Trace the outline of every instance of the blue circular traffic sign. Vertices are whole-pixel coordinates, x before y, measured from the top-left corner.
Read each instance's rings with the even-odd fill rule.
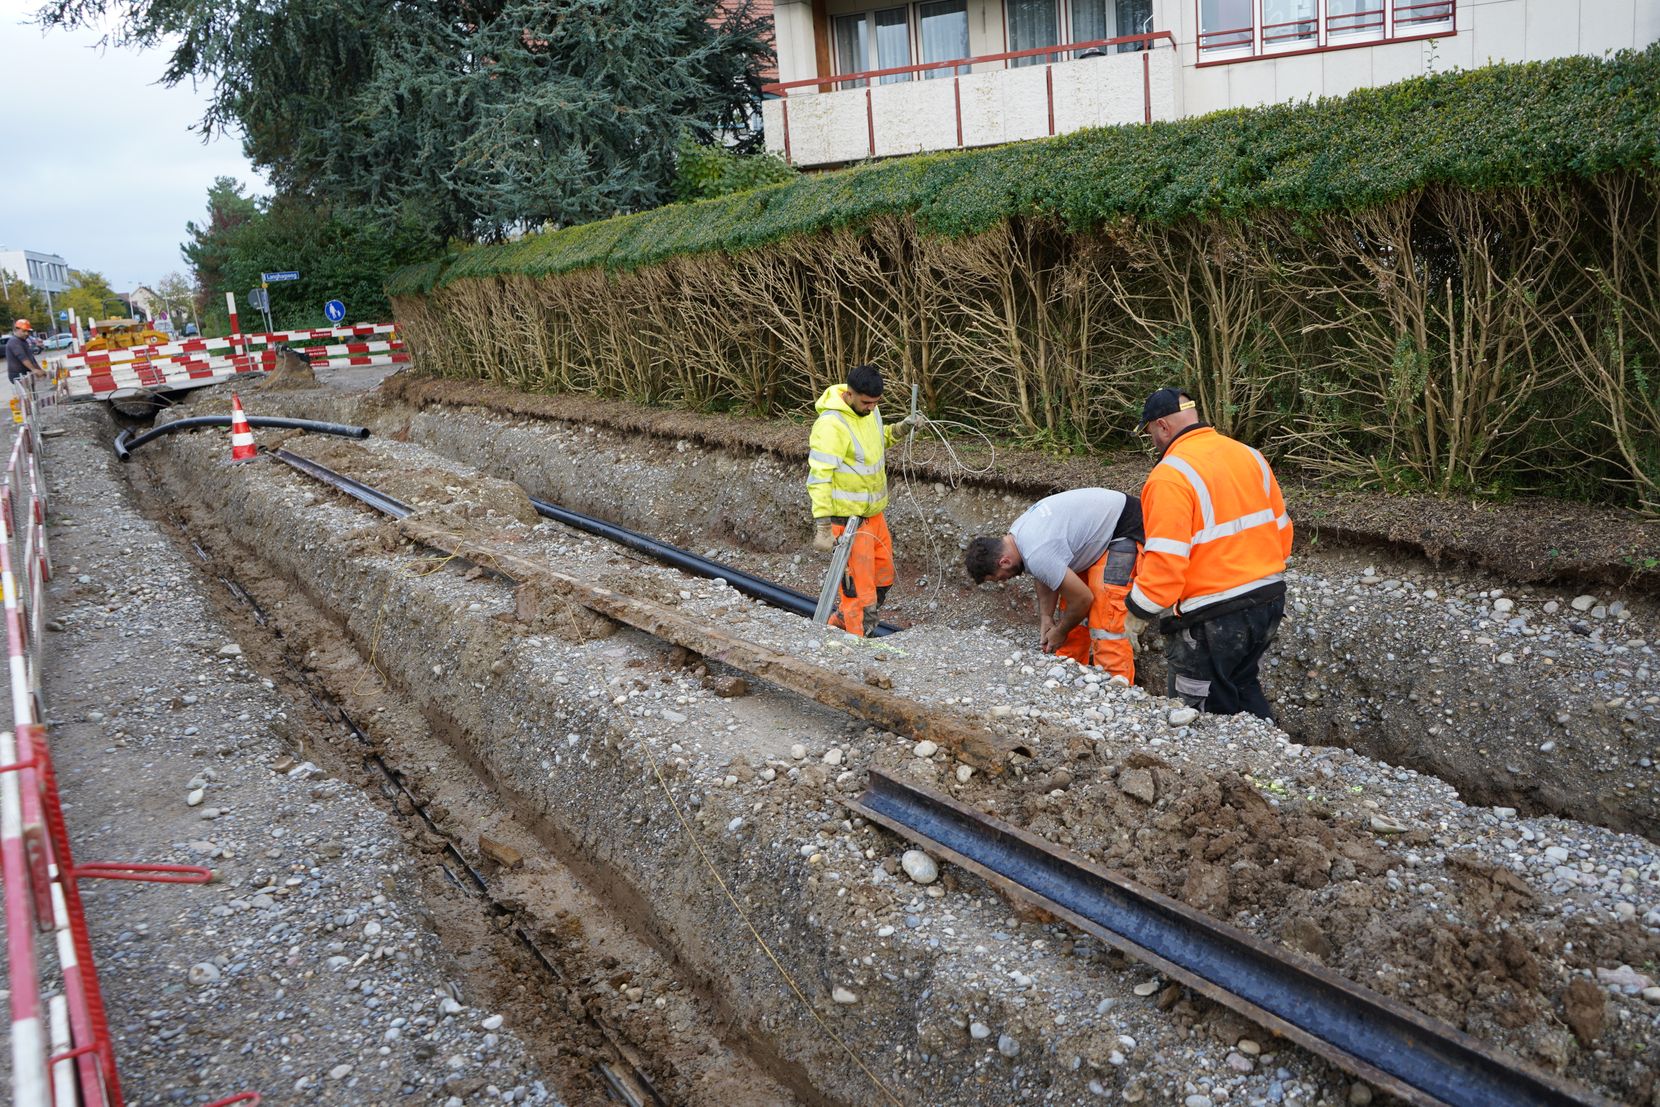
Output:
[[[339,323],[345,318],[346,313],[344,305],[340,300],[330,300],[325,305],[324,309],[326,317],[332,322]]]

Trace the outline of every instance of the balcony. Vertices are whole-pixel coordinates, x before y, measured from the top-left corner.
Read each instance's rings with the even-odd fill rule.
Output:
[[[1062,134],[1088,127],[1174,119],[1177,115],[1178,60],[1173,37],[1167,31],[1054,46],[765,85],[764,124],[768,149],[798,167],[830,166],[871,158],[990,145]]]

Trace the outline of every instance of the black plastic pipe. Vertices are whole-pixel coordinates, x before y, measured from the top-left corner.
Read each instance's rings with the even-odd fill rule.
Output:
[[[130,428],[122,431],[115,439],[114,450],[118,458],[124,462],[130,459],[131,452],[140,446],[158,437],[178,431],[209,427],[230,427],[232,418],[229,414],[191,417],[171,421],[132,438]],[[370,437],[371,431],[365,427],[308,420],[258,416],[247,416],[250,427],[304,430],[308,432],[334,435],[356,439]]]
[[[540,515],[571,527],[617,543],[689,573],[707,578],[721,578],[740,593],[810,619],[815,614],[817,599],[722,563],[705,558],[632,530],[571,511],[554,504],[532,498],[530,502]],[[877,625],[872,637],[886,636],[901,629],[885,622]]]

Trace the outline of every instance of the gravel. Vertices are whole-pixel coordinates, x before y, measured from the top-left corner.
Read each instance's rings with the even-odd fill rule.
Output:
[[[177,546],[133,505],[107,447],[108,425],[95,409],[53,409],[48,419],[71,432],[45,447],[55,576],[47,601],[55,626],[43,692],[76,856],[212,865],[216,878],[205,887],[90,881],[81,885],[128,1103],[201,1102],[244,1089],[259,1090],[272,1102],[556,1102],[520,1039],[483,1010],[461,1019],[442,1019],[440,1008],[473,991],[468,976],[445,950],[428,921],[418,870],[430,863],[406,845],[398,826],[353,785],[329,778],[309,763],[273,772],[311,737],[295,731],[300,713],[245,663]]]

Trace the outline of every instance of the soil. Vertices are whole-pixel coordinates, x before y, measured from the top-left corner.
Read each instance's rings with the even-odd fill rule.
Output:
[[[390,761],[436,796],[458,826],[496,838],[492,812],[516,816],[501,838],[525,858],[545,858],[576,874],[635,946],[598,957],[570,942],[570,974],[630,973],[650,1007],[630,1015],[628,991],[609,1014],[656,1081],[707,1103],[680,1026],[652,1015],[680,983],[691,1023],[719,1028],[714,1050],[781,1083],[771,1100],[748,1078],[714,1092],[729,1102],[881,1102],[884,1087],[903,1103],[1078,1102],[1098,1093],[1146,1102],[1336,1103],[1364,1098],[1341,1073],[1172,985],[1135,993],[1153,975],[1051,920],[1013,909],[978,880],[950,868],[926,889],[897,874],[902,842],[848,817],[839,804],[872,765],[930,783],[1538,1064],[1631,1103],[1657,1103],[1650,1047],[1660,1026],[1651,966],[1660,960],[1660,860],[1652,841],[1585,824],[1468,804],[1444,781],[1334,745],[1315,749],[1256,719],[1171,720],[1169,704],[1141,689],[1117,690],[1029,649],[1028,598],[1017,589],[967,590],[924,560],[922,537],[903,539],[936,580],[907,580],[910,630],[892,640],[857,643],[546,523],[477,514],[467,460],[527,485],[525,472],[613,508],[612,517],[810,583],[811,565],[788,552],[798,474],[768,458],[543,421],[298,394],[291,401],[337,418],[375,418],[408,440],[324,445],[332,464],[363,479],[396,473],[412,503],[454,527],[480,527],[570,574],[610,582],[852,677],[878,670],[898,694],[972,715],[1033,752],[996,773],[962,773],[946,755],[918,756],[911,739],[865,727],[758,682],[736,699],[714,690],[735,675],[627,629],[603,635],[553,628],[501,582],[411,548],[356,504],[272,464],[214,472],[218,443],[179,435],[149,457],[156,501],[191,505],[191,533],[209,536],[219,562],[296,621],[284,636],[317,650],[327,624],[342,637],[322,651],[337,697],[374,684],[426,720],[365,724]],[[1356,564],[1342,552],[1300,569],[1292,591],[1306,618],[1288,620],[1284,685],[1336,698],[1355,645],[1295,638],[1303,630],[1404,635],[1424,656],[1380,638],[1378,671],[1393,665],[1457,722],[1430,737],[1468,764],[1494,763],[1480,719],[1532,688],[1525,714],[1567,707],[1576,736],[1652,750],[1652,608],[1603,596],[1599,625],[1583,636],[1544,609],[1547,592],[1514,593],[1531,616],[1512,627],[1487,581],[1411,563]],[[952,491],[939,481],[912,508],[953,548],[958,531],[1008,516],[1015,491]],[[1613,715],[1586,706],[1595,664],[1632,669]],[[1593,759],[1589,750],[1528,770],[1579,795]],[[1617,809],[1638,819],[1654,779],[1631,760],[1619,773],[1642,783]],[[546,925],[546,905],[524,903],[531,931]],[[1355,688],[1345,710],[1389,687]],[[780,981],[784,965],[812,1011]],[[874,1081],[838,1045],[869,1061]]]

